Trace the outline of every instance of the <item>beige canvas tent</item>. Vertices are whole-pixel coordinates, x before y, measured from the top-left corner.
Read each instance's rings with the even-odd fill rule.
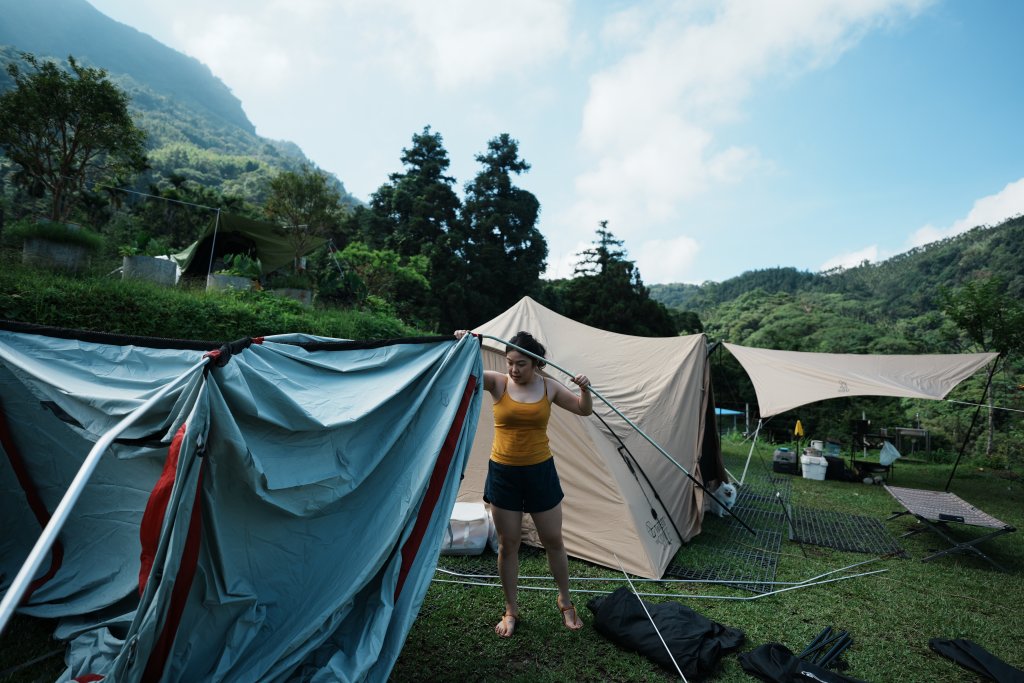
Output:
[[[620,564],[632,574],[659,579],[681,545],[701,531],[703,494],[686,475],[600,400],[595,400],[595,415],[583,418],[555,408],[549,426],[549,438],[566,497],[563,503],[565,543],[571,556],[614,568]],[[561,316],[527,297],[498,317],[476,328],[474,332],[507,340],[523,329],[532,333],[547,347],[549,360],[567,370],[588,375],[595,389],[700,481],[723,477],[710,395],[710,372],[704,335],[663,338],[643,338],[602,331]],[[492,401],[485,397],[473,448],[459,493],[458,501],[480,502],[493,435]],[[482,339],[484,368],[505,372],[504,345],[486,337]],[[527,518],[524,528],[526,541],[539,545]],[[544,372],[564,383],[568,378],[549,365]],[[708,452],[701,467],[702,452]]]

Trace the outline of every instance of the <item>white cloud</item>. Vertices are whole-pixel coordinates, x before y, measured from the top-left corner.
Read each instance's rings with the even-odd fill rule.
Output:
[[[576,236],[606,218],[619,238],[648,238],[659,225],[671,224],[684,203],[723,183],[737,183],[773,162],[763,159],[755,147],[722,144],[717,133],[721,126],[744,115],[743,106],[755,85],[768,78],[783,79],[833,62],[870,30],[920,10],[925,0],[857,0],[754,2],[727,0],[694,4],[661,2],[614,14],[606,23],[602,36],[613,44],[634,46],[621,60],[591,77],[578,143],[588,162],[575,181],[576,200],[558,219],[573,221],[562,226]]]
[[[517,77],[563,53],[569,45],[569,1],[527,0],[511,4],[480,3],[473,0],[449,0],[443,3],[426,3],[415,0],[342,1],[306,0],[302,2],[273,2],[238,5],[219,3],[194,7],[177,15],[190,18],[174,22],[175,45],[203,61],[236,90],[252,96],[281,87],[285,78],[320,83],[323,88],[339,88],[362,71],[415,84],[428,83],[447,90],[490,83],[502,77]]]
[[[838,255],[823,263],[818,269],[819,272],[830,270],[837,267],[846,268],[852,268],[861,265],[864,261],[875,262],[879,261],[879,249],[877,245],[871,245],[863,249]]]
[[[1011,182],[998,193],[976,200],[966,216],[955,221],[950,226],[943,228],[927,225],[917,230],[908,238],[909,247],[920,246],[965,232],[975,227],[986,225],[996,225],[1008,219],[1024,213],[1024,177],[1014,182]]]
[[[642,243],[637,249],[629,250],[645,284],[684,282],[688,271],[700,250],[700,245],[696,240],[688,236],[679,236],[674,238],[650,240]]]

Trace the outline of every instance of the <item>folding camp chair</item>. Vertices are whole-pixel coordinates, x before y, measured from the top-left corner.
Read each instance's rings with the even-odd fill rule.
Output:
[[[956,553],[972,552],[985,559],[1002,572],[1007,570],[976,547],[982,542],[1003,534],[1015,531],[1016,529],[973,506],[952,493],[907,488],[884,485],[885,489],[905,508],[905,512],[895,512],[887,519],[891,520],[906,514],[913,515],[924,527],[908,531],[903,536],[919,533],[927,528],[933,531],[950,543],[952,547],[934,553],[921,559],[925,562],[944,555]],[[964,542],[958,541],[946,533],[950,522],[985,528],[994,530],[983,536]]]

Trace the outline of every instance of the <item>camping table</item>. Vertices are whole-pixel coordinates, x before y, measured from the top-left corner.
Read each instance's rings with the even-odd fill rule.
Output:
[[[926,527],[934,531],[953,546],[921,559],[925,562],[947,554],[967,552],[973,552],[986,560],[1002,572],[1006,570],[976,547],[980,542],[1017,530],[968,503],[952,493],[890,486],[886,484],[884,488],[905,508],[905,512],[896,512],[887,519],[891,520],[906,514],[911,514]],[[946,533],[949,521],[994,530],[987,534],[966,542],[959,542]],[[924,531],[924,528],[910,530],[902,536],[907,536]]]

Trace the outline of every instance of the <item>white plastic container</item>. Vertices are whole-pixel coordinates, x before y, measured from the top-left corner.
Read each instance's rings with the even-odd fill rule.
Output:
[[[446,555],[480,555],[488,545],[493,528],[493,524],[483,503],[456,502],[454,507],[442,545],[441,554]]]
[[[820,440],[812,440],[810,443],[810,447],[820,452],[824,450],[824,442]]]
[[[805,455],[800,457],[803,478],[824,481],[827,468],[827,461],[824,457]]]

